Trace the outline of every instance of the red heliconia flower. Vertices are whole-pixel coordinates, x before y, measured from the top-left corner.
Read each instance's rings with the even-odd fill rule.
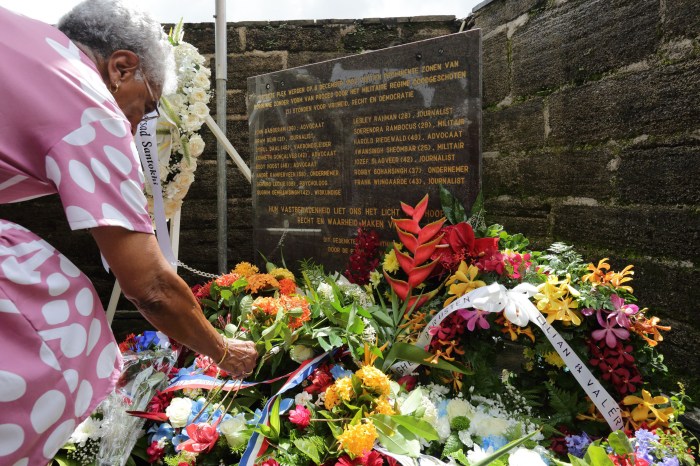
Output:
[[[299,429],[303,429],[307,427],[310,423],[311,413],[305,406],[297,405],[294,410],[289,411],[289,420]]]
[[[190,439],[179,444],[176,448],[177,451],[185,450],[186,451],[195,453],[204,452],[209,452],[215,445],[219,435],[216,429],[218,424],[222,418],[221,416],[214,425],[207,423],[203,423],[191,424],[186,427],[186,431]]]
[[[419,224],[428,207],[428,194],[414,207],[401,202],[401,207],[405,214],[411,217],[407,219],[392,219],[399,238],[407,252],[403,252],[394,245],[394,253],[401,268],[407,276],[406,281],[393,278],[384,270],[385,278],[393,290],[400,299],[407,302],[407,309],[418,307],[435,296],[439,289],[414,295],[413,291],[429,277],[439,262],[431,258],[437,250],[449,246],[439,244],[443,237],[440,231],[446,219],[442,218],[421,228]]]

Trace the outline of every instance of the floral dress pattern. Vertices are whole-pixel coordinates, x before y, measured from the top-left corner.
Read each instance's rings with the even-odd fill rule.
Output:
[[[138,232],[153,233],[142,189],[143,177],[128,123],[91,61],[62,33],[49,25],[0,9],[0,57],[5,65],[0,72],[0,205],[58,193],[72,230],[115,225]],[[75,428],[112,390],[121,369],[121,357],[98,296],[88,278],[52,246],[21,226],[0,219],[0,343],[2,350],[0,361],[0,465],[21,466],[46,464],[69,437]]]

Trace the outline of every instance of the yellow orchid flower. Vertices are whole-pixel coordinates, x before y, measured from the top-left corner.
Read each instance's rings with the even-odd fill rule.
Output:
[[[628,282],[632,280],[631,275],[634,275],[634,271],[632,271],[633,265],[628,265],[620,272],[612,272],[609,278],[609,282],[614,288],[627,290],[629,293],[633,293],[633,288],[627,285],[622,285],[623,283]]]
[[[575,309],[578,308],[578,302],[572,298],[581,295],[575,288],[571,286],[571,277],[568,273],[566,278],[560,280],[556,275],[549,275],[546,282],[538,286],[538,293],[533,297],[537,302],[537,308],[547,316],[547,322],[551,324],[555,320],[559,320],[565,323],[572,323],[575,325],[580,325],[582,321],[581,317]]]
[[[611,266],[606,262],[610,259],[608,258],[604,258],[599,261],[597,266],[591,263],[586,267],[592,272],[581,277],[584,282],[588,281],[594,284],[602,284],[607,281],[606,276]]]
[[[475,289],[486,286],[486,282],[479,280],[474,280],[480,271],[476,266],[472,265],[467,266],[466,262],[462,261],[459,266],[457,271],[450,277],[446,283],[448,287],[448,293],[452,296],[445,301],[444,305],[446,306],[456,299]]]
[[[662,426],[668,426],[668,421],[673,415],[674,410],[672,407],[658,408],[654,405],[668,403],[668,398],[661,396],[657,396],[653,397],[647,390],[642,390],[642,398],[633,395],[627,396],[623,399],[623,404],[628,405],[638,404],[631,412],[633,421],[640,423],[651,420],[648,426],[652,427],[658,424]]]

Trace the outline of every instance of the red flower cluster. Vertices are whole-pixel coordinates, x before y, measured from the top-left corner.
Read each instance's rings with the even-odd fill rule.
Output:
[[[191,289],[197,301],[201,303],[202,299],[209,298],[210,296],[210,290],[212,282],[211,281],[203,285],[194,285]]]
[[[355,248],[349,259],[349,264],[345,272],[346,276],[350,282],[360,285],[366,285],[369,281],[370,272],[378,267],[379,263],[380,244],[378,232],[371,230],[364,230],[362,227],[358,228],[355,244]]]
[[[616,455],[612,454],[608,456],[612,461],[615,466],[648,466],[651,464],[646,460],[637,456],[637,455],[633,453],[628,455]]]
[[[496,251],[491,255],[480,260],[477,265],[480,269],[486,272],[494,272],[502,276],[507,276],[508,278],[519,279],[530,266],[530,253],[522,254],[514,252],[503,253]]]
[[[623,395],[635,393],[637,389],[642,383],[641,375],[635,363],[634,358],[631,353],[633,349],[631,345],[626,345],[619,341],[615,347],[611,348],[606,345],[602,345],[590,339],[588,343],[591,354],[590,364],[596,367],[600,370],[603,379],[612,383],[615,389],[619,394]]]
[[[119,349],[121,353],[123,353],[127,351],[135,351],[136,347],[135,334],[132,333],[127,335],[125,339],[119,345]]]
[[[348,455],[344,455],[338,459],[334,466],[384,466],[384,457],[378,452],[374,450],[370,450],[361,456],[351,459]]]
[[[311,380],[311,385],[305,386],[304,391],[310,394],[324,393],[327,387],[333,384],[334,380],[330,372],[329,366],[324,364],[314,370],[307,380]]]
[[[464,261],[469,264],[481,259],[487,259],[498,252],[498,244],[499,238],[476,238],[472,226],[466,222],[445,226],[439,231],[442,236],[441,245],[449,246],[445,248],[437,248],[430,259],[437,259],[443,269],[451,274],[455,272],[459,266],[460,262]]]
[[[151,400],[148,405],[147,412],[158,413],[164,413],[166,409],[170,404],[171,401],[175,394],[172,392],[165,393],[160,391],[156,391],[156,393]]]
[[[146,450],[148,457],[147,461],[151,464],[157,462],[163,458],[165,454],[165,448],[158,447],[158,441],[153,441],[150,445]]]
[[[459,340],[466,330],[465,321],[458,313],[453,313],[444,319],[439,326],[433,327],[429,330],[429,334],[433,337],[430,344],[430,348],[434,350],[444,349],[443,348],[447,342]]]

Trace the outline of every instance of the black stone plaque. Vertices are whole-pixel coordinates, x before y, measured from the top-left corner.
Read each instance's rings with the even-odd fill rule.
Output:
[[[475,30],[249,78],[247,99],[253,164],[254,249],[277,263],[281,254],[289,267],[294,267],[297,260],[311,258],[325,266],[327,271],[344,271],[353,248],[358,227],[377,230],[385,243],[397,238],[390,219],[402,217],[399,201],[414,205],[428,192],[431,201],[424,221],[432,221],[440,217],[439,184],[444,185],[469,208],[480,190],[481,70],[481,33]]]

